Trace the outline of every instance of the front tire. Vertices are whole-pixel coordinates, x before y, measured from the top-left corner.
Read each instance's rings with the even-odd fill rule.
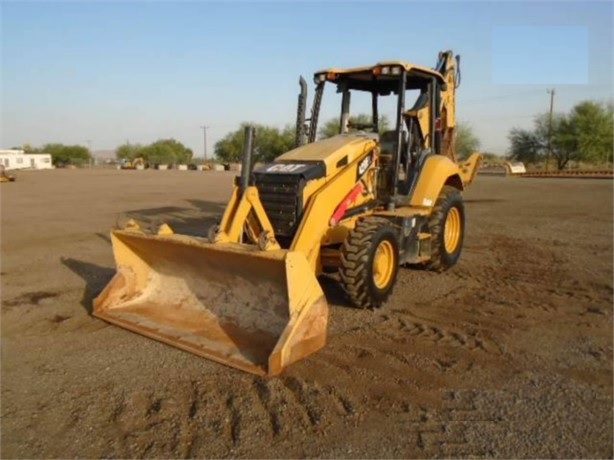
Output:
[[[456,264],[460,256],[462,249],[464,237],[465,216],[463,200],[460,191],[453,187],[448,186],[444,186],[439,196],[431,214],[428,225],[431,235],[431,258],[427,264],[428,269],[439,272],[447,270]]]
[[[339,270],[342,286],[353,305],[359,308],[376,308],[381,306],[387,299],[392,292],[397,277],[399,261],[399,251],[397,237],[397,233],[388,220],[380,218],[365,218],[357,223],[355,228],[350,231],[341,249],[341,266]]]

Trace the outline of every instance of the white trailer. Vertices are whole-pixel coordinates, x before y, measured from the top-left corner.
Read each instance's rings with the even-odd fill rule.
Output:
[[[22,150],[0,150],[0,164],[4,166],[6,170],[29,169],[52,169],[53,167],[51,155],[46,153],[26,153]]]

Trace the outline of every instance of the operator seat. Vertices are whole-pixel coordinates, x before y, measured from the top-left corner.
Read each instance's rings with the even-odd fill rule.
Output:
[[[397,140],[397,134],[396,130],[384,131],[380,136],[380,157],[384,163],[392,163],[396,152],[394,148]],[[407,131],[402,131],[401,158],[401,167],[405,164],[406,147],[408,139],[408,135]]]
[[[380,155],[389,155],[393,157],[395,153],[394,147],[397,140],[397,134],[396,130],[384,131],[380,136]],[[407,141],[407,132],[402,130],[402,147],[404,147]]]

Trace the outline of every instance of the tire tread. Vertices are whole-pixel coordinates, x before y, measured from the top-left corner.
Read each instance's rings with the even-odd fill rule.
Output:
[[[356,226],[348,235],[341,248],[341,265],[339,272],[343,289],[350,300],[358,308],[377,308],[383,304],[391,292],[391,288],[382,299],[374,299],[370,292],[368,278],[369,269],[368,265],[373,237],[385,226],[390,226],[390,222],[386,218],[368,217],[357,222]]]

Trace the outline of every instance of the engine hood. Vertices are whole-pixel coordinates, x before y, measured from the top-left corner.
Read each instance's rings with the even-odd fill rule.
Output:
[[[308,164],[319,163],[325,170],[327,176],[372,150],[376,146],[377,142],[373,135],[361,134],[341,134],[333,137],[307,144],[291,150],[275,159],[273,164],[294,164],[299,165],[303,163]]]

